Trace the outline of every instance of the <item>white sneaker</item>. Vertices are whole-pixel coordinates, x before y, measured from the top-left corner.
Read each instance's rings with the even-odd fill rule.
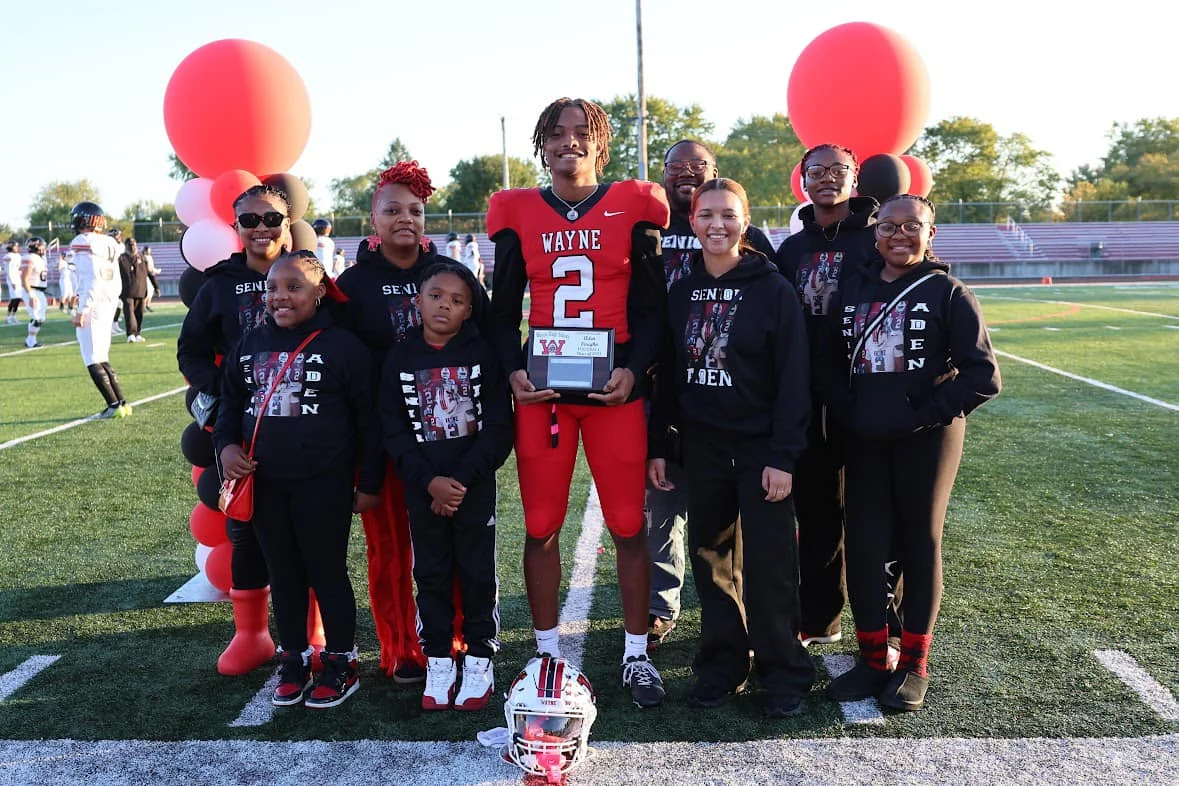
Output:
[[[7,319],[7,324],[10,325],[15,325],[18,323],[16,317],[14,316],[9,316]]]
[[[120,335],[124,333],[124,330],[116,323],[112,324],[111,331],[112,336],[116,335]]]
[[[457,670],[454,660],[450,658],[431,658],[427,659],[427,667],[426,684],[421,701],[422,710],[443,710],[450,709],[455,698]]]
[[[454,702],[454,709],[462,711],[473,711],[480,710],[486,707],[494,690],[494,680],[493,665],[490,658],[482,658],[466,655],[463,662],[463,674],[461,688]]]
[[[133,335],[131,335],[127,337],[126,342],[129,343],[137,343],[137,338]]]

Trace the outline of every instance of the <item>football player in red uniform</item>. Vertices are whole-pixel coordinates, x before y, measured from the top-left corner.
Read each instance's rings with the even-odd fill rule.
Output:
[[[579,433],[600,498],[605,521],[615,543],[626,634],[622,680],[638,706],[657,706],[665,696],[661,678],[646,654],[650,568],[643,515],[645,450],[643,397],[648,370],[655,360],[661,337],[665,300],[659,232],[668,222],[669,210],[662,186],[644,181],[597,182],[609,159],[610,122],[601,107],[584,99],[561,98],[549,105],[538,119],[533,136],[534,151],[552,175],[551,188],[502,191],[491,197],[487,219],[489,234],[496,244],[492,309],[493,334],[516,400],[516,455],[527,534],[524,555],[525,580],[540,653],[558,657],[558,598],[561,574],[558,534],[565,517]],[[600,393],[574,394],[536,388],[526,369],[521,339],[522,302],[526,286],[530,291],[529,327],[614,328],[615,334],[614,368]]]

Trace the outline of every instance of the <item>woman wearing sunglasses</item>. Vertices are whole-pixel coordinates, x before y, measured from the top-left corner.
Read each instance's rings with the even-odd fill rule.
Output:
[[[268,185],[255,185],[241,194],[234,202],[235,226],[243,248],[205,271],[205,279],[186,316],[176,345],[179,370],[194,389],[215,398],[220,394],[219,356],[266,320],[264,297],[267,273],[286,248],[291,246],[288,196],[283,191]],[[218,660],[217,669],[223,675],[242,675],[268,662],[276,652],[269,630],[269,576],[263,556],[251,524],[230,519],[227,528],[232,545],[232,598],[235,635]],[[322,632],[318,623],[318,610],[313,603],[311,633],[317,647],[323,648]]]
[[[966,415],[1000,393],[1000,376],[983,317],[975,297],[932,252],[931,242],[936,232],[933,204],[921,197],[903,194],[888,198],[880,208],[874,230],[877,254],[867,266],[851,269],[835,295],[819,352],[816,382],[820,394],[846,430],[845,451],[846,557],[847,585],[861,655],[855,667],[831,682],[827,692],[841,702],[873,697],[895,710],[910,711],[922,708],[928,686],[927,661],[942,594],[941,540],[948,502],[962,454]],[[887,661],[886,594],[879,567],[892,552],[903,562],[905,579],[899,663],[892,672]]]

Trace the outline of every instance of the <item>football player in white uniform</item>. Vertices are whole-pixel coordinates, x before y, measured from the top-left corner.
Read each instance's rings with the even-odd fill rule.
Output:
[[[46,244],[43,238],[35,236],[28,240],[22,281],[27,297],[26,305],[30,318],[26,340],[26,348],[40,347],[37,336],[45,319],[48,302],[46,291],[48,284],[48,268],[45,258]]]
[[[108,406],[95,417],[99,419],[130,416],[132,411],[120,388],[117,375],[109,363],[111,327],[121,291],[121,281],[117,261],[123,247],[113,238],[105,234],[106,217],[101,207],[91,201],[77,203],[71,212],[72,224],[77,234],[70,243],[77,274],[78,304],[73,320],[84,364]]]
[[[16,313],[22,303],[24,296],[21,280],[21,256],[19,252],[19,244],[11,240],[6,246],[5,262],[4,266],[6,272],[9,292],[7,324],[17,324]]]

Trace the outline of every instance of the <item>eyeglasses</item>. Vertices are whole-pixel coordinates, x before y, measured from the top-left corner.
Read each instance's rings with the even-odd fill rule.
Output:
[[[275,211],[269,211],[260,215],[256,213],[245,213],[237,215],[237,221],[240,226],[249,229],[256,228],[260,223],[269,228],[279,227],[287,216],[285,214]]]
[[[924,226],[930,226],[932,222],[916,221],[906,221],[900,224],[890,222],[880,222],[875,224],[875,229],[876,233],[883,237],[890,237],[894,235],[899,228],[906,236],[917,236],[921,231]]]
[[[685,159],[687,160],[667,161],[664,166],[666,172],[672,175],[678,175],[682,174],[686,171],[692,174],[703,174],[713,163],[704,159]]]
[[[806,168],[805,174],[808,179],[815,180],[819,180],[825,177],[829,172],[835,179],[840,179],[846,176],[851,170],[851,166],[843,163],[837,163],[829,166],[819,165],[811,165]]]

